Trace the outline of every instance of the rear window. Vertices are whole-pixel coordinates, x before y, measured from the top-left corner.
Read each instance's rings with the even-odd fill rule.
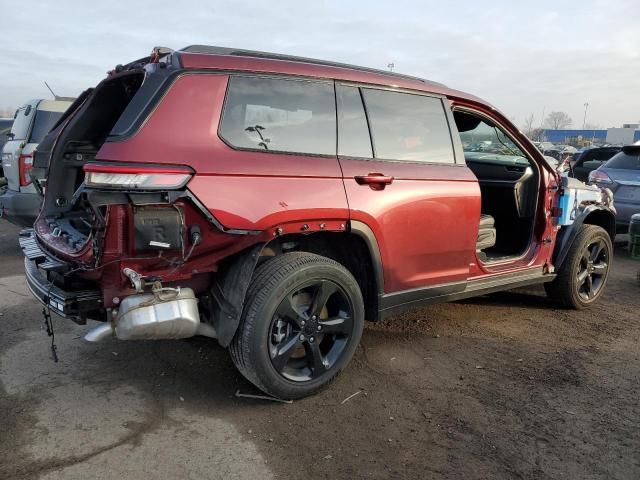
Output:
[[[595,160],[600,161],[604,161],[608,160],[620,150],[612,149],[597,149],[593,150],[587,150],[581,154],[578,160],[578,166],[586,162]]]
[[[232,146],[241,149],[325,155],[336,155],[336,111],[333,83],[295,80],[291,79],[273,79],[254,77],[231,77],[219,133],[222,138]]]
[[[40,143],[44,137],[49,132],[51,128],[63,114],[63,112],[56,112],[41,110],[36,110],[35,119],[31,134],[29,139],[29,143]]]
[[[30,106],[30,105],[26,105],[17,109],[11,131],[14,135],[13,140],[26,140],[35,110]]]
[[[454,163],[452,142],[443,104],[440,99],[428,96],[371,89],[362,89],[373,138],[374,154],[375,158],[436,163]]]
[[[622,152],[618,153],[607,162],[605,166],[607,168],[617,169],[636,170],[640,170],[640,149],[637,154],[633,154]]]

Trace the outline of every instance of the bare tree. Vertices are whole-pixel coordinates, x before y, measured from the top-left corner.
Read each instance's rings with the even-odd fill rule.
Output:
[[[568,127],[572,124],[572,120],[570,116],[566,112],[554,111],[547,116],[545,120],[545,127],[553,129],[562,129]]]
[[[531,138],[531,133],[533,129],[534,118],[534,114],[532,113],[531,115],[525,118],[524,127],[524,134]]]
[[[533,141],[539,141],[537,142],[543,141],[544,133],[544,129],[540,128],[533,128],[528,135],[529,138]]]

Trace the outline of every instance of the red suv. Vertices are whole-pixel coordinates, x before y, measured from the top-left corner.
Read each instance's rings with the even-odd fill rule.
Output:
[[[372,321],[429,303],[456,300],[520,286],[544,283],[549,294],[567,307],[583,308],[601,297],[610,267],[615,221],[610,192],[564,177],[548,164],[536,147],[493,107],[478,98],[434,82],[388,72],[304,58],[207,46],[192,46],[181,50],[155,49],[151,56],[116,68],[95,89],[86,90],[37,149],[33,174],[48,174],[43,206],[33,229],[21,233],[27,280],[34,295],[54,312],[83,325],[88,318],[105,323],[87,333],[87,339],[173,339],[207,334],[229,349],[235,365],[255,386],[279,398],[297,398],[314,393],[331,382],[351,359],[361,336],[365,318]]]

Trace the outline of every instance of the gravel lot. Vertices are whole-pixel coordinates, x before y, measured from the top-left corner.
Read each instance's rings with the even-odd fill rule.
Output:
[[[373,478],[409,478],[640,479],[640,288],[634,280],[640,263],[631,262],[625,249],[618,245],[613,272],[604,300],[589,311],[577,312],[555,308],[538,289],[503,293],[451,304],[437,305],[366,328],[361,346],[352,364],[329,390],[307,400],[284,404],[236,398],[234,392],[258,393],[236,372],[225,351],[213,340],[200,338],[187,341],[85,343],[80,337],[89,329],[58,318],[54,320],[60,363],[51,362],[48,337],[41,329],[41,307],[29,296],[22,278],[22,258],[16,243],[17,229],[0,220],[0,478],[86,479],[211,478]]]

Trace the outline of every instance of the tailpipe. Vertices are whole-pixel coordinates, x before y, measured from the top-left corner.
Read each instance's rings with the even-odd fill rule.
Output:
[[[197,299],[192,289],[188,288],[170,288],[156,287],[152,293],[138,294],[129,296],[122,300],[119,310],[112,323],[103,324],[89,331],[84,337],[86,341],[95,342],[103,340],[113,335],[120,340],[182,339],[200,335],[217,338],[216,332],[212,325],[200,322]]]

